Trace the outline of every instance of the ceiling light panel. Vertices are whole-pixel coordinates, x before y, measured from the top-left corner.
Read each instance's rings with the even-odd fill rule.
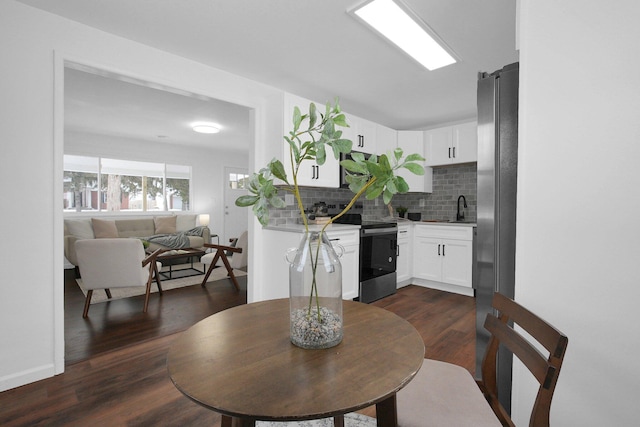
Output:
[[[455,63],[456,59],[436,41],[435,33],[424,24],[411,17],[405,10],[392,0],[373,0],[352,11],[352,13],[361,19],[382,35],[404,51],[429,70],[434,70]]]
[[[193,123],[192,126],[193,131],[200,133],[210,134],[214,134],[220,132],[220,125],[213,123]]]

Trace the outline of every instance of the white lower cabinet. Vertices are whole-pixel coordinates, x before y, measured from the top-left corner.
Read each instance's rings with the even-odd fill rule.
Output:
[[[396,280],[398,284],[402,284],[402,282],[409,281],[412,277],[412,261],[411,238],[411,225],[400,225],[398,228],[398,238],[397,243],[398,247],[397,258],[397,265],[396,272],[397,278]]]
[[[344,248],[344,252],[340,259],[342,270],[342,279],[343,299],[352,299],[358,297],[359,279],[359,230],[350,230],[338,231],[332,230],[327,232],[327,236],[334,246],[338,244]],[[339,254],[338,250],[335,251]]]
[[[261,299],[289,298],[289,265],[285,259],[285,255],[290,248],[297,248],[302,237],[301,232],[266,229],[263,235],[268,239],[271,250],[264,255],[270,271],[269,279],[270,283],[263,295],[257,296]],[[333,244],[340,244],[344,249],[344,253],[340,259],[342,267],[343,299],[352,299],[358,296],[359,274],[359,229],[327,231],[327,236]]]
[[[473,244],[473,228],[462,226],[442,226],[416,225],[414,235],[413,274],[415,278],[468,288],[472,288]]]
[[[473,258],[473,227],[449,225],[445,226],[429,225],[423,223],[398,224],[398,252],[396,273],[398,286],[413,284],[473,296],[472,280]],[[288,265],[284,258],[288,248],[297,248],[302,236],[300,232],[266,229],[263,234],[270,243],[270,252],[263,255],[270,268],[269,287],[257,299],[285,298],[289,296]],[[334,246],[341,245],[345,252],[341,255],[343,299],[351,299],[358,297],[359,285],[359,268],[360,234],[359,229],[343,229],[335,225],[327,232],[327,236]]]

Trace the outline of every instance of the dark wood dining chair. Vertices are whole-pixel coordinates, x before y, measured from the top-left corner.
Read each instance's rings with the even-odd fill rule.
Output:
[[[510,416],[498,400],[496,360],[499,346],[504,346],[527,367],[539,384],[537,394],[528,425],[538,427],[549,426],[550,406],[568,343],[568,338],[548,323],[514,301],[496,292],[491,305],[500,313],[497,317],[488,313],[484,326],[492,334],[482,362],[481,379],[475,380],[467,370],[457,365],[426,359],[421,369],[411,382],[397,393],[398,425],[402,427],[456,426],[515,426]],[[512,323],[519,326],[549,353],[544,355],[534,343],[513,328]]]

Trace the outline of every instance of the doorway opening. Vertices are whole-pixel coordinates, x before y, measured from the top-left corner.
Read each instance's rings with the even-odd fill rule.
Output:
[[[235,165],[246,172],[254,138],[251,108],[116,73],[65,61],[63,68],[64,89],[62,93],[63,107],[59,108],[64,118],[61,154],[91,156],[137,162],[171,163],[191,167],[185,214],[210,214],[211,223],[225,228],[224,209],[217,201],[225,199],[227,183],[220,171],[228,165]],[[76,283],[72,264],[65,262],[64,279],[64,306],[65,364],[73,363],[90,356],[141,340],[146,337],[174,333],[217,311],[246,302],[246,277],[240,280],[242,292],[238,294],[233,286],[218,285],[202,288],[198,296],[185,291],[171,290],[180,296],[173,298],[152,298],[148,314],[143,315],[138,296],[104,303],[102,308],[92,307],[89,318],[83,321],[75,300],[84,298]],[[128,218],[182,213],[128,209],[125,213],[85,210],[64,213],[63,218],[89,220],[93,217],[111,218],[124,215]],[[214,135],[197,134],[190,128],[192,123],[205,120],[220,123],[221,133]],[[212,234],[227,235],[226,229],[211,229]],[[128,330],[133,324],[141,326],[137,331]],[[117,339],[117,334],[128,334],[123,340]],[[244,230],[249,225],[245,219]]]

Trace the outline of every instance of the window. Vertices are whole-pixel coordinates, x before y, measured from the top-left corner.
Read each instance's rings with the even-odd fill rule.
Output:
[[[229,182],[230,188],[235,189],[246,189],[248,184],[249,176],[250,175],[238,173],[230,173],[229,176]]]
[[[69,212],[74,211],[110,211],[114,212],[129,211],[190,211],[190,188],[191,170],[190,166],[80,156],[64,155],[64,210]]]

